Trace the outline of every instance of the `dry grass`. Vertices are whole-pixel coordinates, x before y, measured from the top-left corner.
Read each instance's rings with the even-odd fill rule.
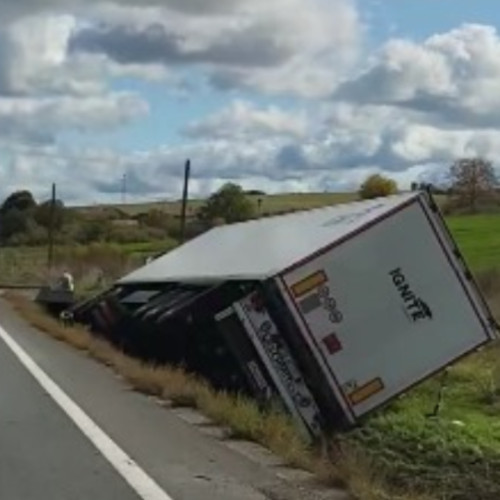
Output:
[[[94,290],[98,286],[112,282],[117,278],[137,267],[142,261],[137,257],[129,252],[127,247],[113,244],[95,244],[86,246],[73,245],[56,247],[52,270],[48,271],[47,260],[47,249],[43,247],[5,247],[0,249],[0,280],[3,284],[32,285],[49,283],[58,277],[64,269],[70,270],[76,281],[77,290],[82,292]]]
[[[112,369],[124,379],[134,390],[171,401],[173,405],[178,406],[198,408],[215,422],[229,428],[229,437],[245,438],[260,443],[283,458],[288,464],[314,472],[319,481],[328,486],[345,488],[352,493],[353,497],[360,500],[424,500],[423,497],[397,495],[389,492],[381,474],[362,454],[349,447],[336,444],[337,456],[333,462],[329,453],[311,447],[305,442],[288,416],[277,412],[264,413],[250,400],[214,390],[204,381],[179,369],[168,367],[155,367],[123,354],[106,341],[95,337],[82,327],[65,327],[48,315],[37,305],[19,293],[9,292],[4,296],[17,312],[34,327],[50,335],[55,339],[69,344]]]

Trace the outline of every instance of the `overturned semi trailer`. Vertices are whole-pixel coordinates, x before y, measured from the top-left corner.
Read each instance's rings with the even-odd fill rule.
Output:
[[[184,366],[208,378],[217,387],[245,392],[264,404],[277,404],[288,411],[307,434],[317,437],[322,431],[354,425],[364,416],[450,364],[496,338],[497,326],[430,194],[421,192],[328,207],[221,227],[217,227],[119,280],[113,289],[74,310],[78,320],[86,322],[128,352],[161,363],[166,362]]]

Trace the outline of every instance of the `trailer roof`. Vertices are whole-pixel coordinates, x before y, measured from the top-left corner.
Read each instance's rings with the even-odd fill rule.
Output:
[[[419,193],[409,193],[372,200],[355,202],[255,220],[247,222],[217,227],[192,240],[122,278],[118,283],[123,284],[160,282],[199,282],[214,283],[232,280],[244,281],[249,280],[262,280],[275,275],[287,268],[379,218],[418,197]]]

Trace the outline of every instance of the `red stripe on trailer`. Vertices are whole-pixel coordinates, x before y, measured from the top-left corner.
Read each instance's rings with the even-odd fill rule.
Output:
[[[341,351],[343,347],[338,337],[335,333],[332,333],[322,339],[322,342],[330,355],[333,355]]]

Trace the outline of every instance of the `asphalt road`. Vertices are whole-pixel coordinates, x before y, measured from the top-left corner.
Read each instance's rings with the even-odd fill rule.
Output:
[[[254,461],[180,419],[175,412],[164,409],[155,401],[132,391],[111,371],[71,348],[36,331],[15,315],[7,304],[0,300],[0,500],[133,500],[267,500],[332,499],[344,498],[337,492],[314,494],[302,484],[290,484],[279,479],[270,465]],[[28,361],[41,371],[62,395],[59,399],[32,374],[1,337],[2,330],[23,351]],[[63,397],[67,398],[66,406],[60,404]]]
[[[43,390],[7,347],[4,342],[0,342],[0,498],[7,500],[73,499],[78,500],[137,500],[137,496],[48,395]]]

